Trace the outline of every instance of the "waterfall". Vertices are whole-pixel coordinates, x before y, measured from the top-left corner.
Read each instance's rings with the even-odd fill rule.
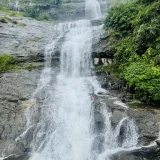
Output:
[[[16,11],[19,11],[19,1],[16,1],[15,7]]]
[[[91,72],[91,56],[93,32],[93,28],[89,20],[81,20],[73,22],[63,23],[56,26],[56,32],[60,34],[54,39],[52,43],[47,45],[45,51],[45,67],[42,72],[38,86],[32,97],[32,103],[37,103],[40,107],[40,120],[37,124],[33,117],[35,113],[38,112],[37,106],[34,105],[26,111],[27,121],[27,128],[36,124],[36,130],[35,128],[32,144],[32,153],[29,160],[105,160],[110,160],[110,156],[113,152],[123,149],[133,147],[137,144],[137,134],[134,122],[127,117],[124,117],[115,128],[112,127],[110,117],[111,119],[112,113],[107,110],[107,106],[102,106],[98,113],[102,116],[104,128],[102,132],[97,133],[94,131],[95,121],[95,105],[91,95],[100,91],[106,92],[101,88],[96,79]],[[86,17],[90,19],[94,19],[101,16],[100,7],[97,0],[86,0]],[[52,59],[57,42],[63,37],[64,41],[61,47],[60,66],[59,71],[55,72],[52,66]],[[124,131],[124,138],[119,142],[120,132],[125,122],[126,127]]]
[[[86,18],[91,19],[96,19],[101,17],[101,12],[100,5],[97,0],[86,0],[86,9],[85,10],[86,14]]]
[[[30,0],[29,5],[30,6],[32,6],[32,2]]]

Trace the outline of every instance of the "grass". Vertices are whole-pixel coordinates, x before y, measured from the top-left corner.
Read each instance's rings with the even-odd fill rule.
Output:
[[[18,23],[17,26],[19,26],[24,27],[28,25],[24,23],[23,23]]]

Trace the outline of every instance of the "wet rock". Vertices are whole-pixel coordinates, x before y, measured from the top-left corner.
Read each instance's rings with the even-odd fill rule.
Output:
[[[51,39],[54,35],[53,33],[54,23],[41,22],[27,18],[23,17],[22,18],[16,17],[9,17],[11,19],[17,22],[17,24],[13,24],[9,23],[5,24],[1,24],[0,37],[0,42],[1,40],[0,47],[0,54],[5,53],[11,54],[15,56],[19,62],[27,62],[25,61],[32,62],[40,62],[44,61],[44,59],[42,51],[46,45]],[[8,17],[9,16],[0,12],[0,16],[4,16]],[[24,26],[22,25],[20,24],[24,24]]]
[[[54,5],[50,6],[50,7],[49,11],[48,11],[53,18],[57,20],[64,21],[68,21],[81,20],[86,18],[85,11],[85,0],[80,0],[74,1],[76,0],[72,0],[62,3],[60,7],[58,7]],[[106,14],[107,9],[111,7],[111,2],[107,0],[101,0],[100,3],[101,8],[102,12],[102,14]]]
[[[34,90],[36,89],[37,85],[41,72],[40,70],[26,71],[28,70],[20,70],[16,71],[12,71],[1,74],[0,81],[0,122],[1,120],[0,129],[0,133],[1,137],[0,142],[0,153],[4,153],[4,154],[9,155],[14,149],[15,144],[15,140],[18,136],[22,134],[25,129],[26,123],[26,118],[24,112],[26,108],[28,105],[24,102],[30,98]],[[28,141],[22,145],[21,144],[21,149],[25,152],[27,145],[25,144],[30,142],[30,138],[29,137],[25,140]],[[14,152],[17,153],[17,151]]]
[[[94,139],[92,147],[92,150],[98,153],[102,153],[104,151],[104,147],[105,137],[101,135],[99,136],[98,136]]]
[[[158,111],[154,110],[138,109],[137,110],[133,109],[128,109],[126,113],[129,117],[135,120],[138,129],[139,137],[139,145],[147,145],[152,142],[156,139],[158,138],[159,132],[159,126],[157,121],[157,117],[159,113]]]
[[[123,103],[130,102],[134,101],[133,100],[133,96],[132,95],[122,94],[120,95],[119,96],[119,97]]]
[[[124,116],[124,112],[118,110],[114,110],[111,117],[111,122],[113,127],[116,127],[117,125],[120,121],[121,120],[122,120]]]
[[[95,20],[91,20],[92,27],[93,26],[99,26],[103,24],[103,19],[97,19]]]
[[[156,140],[157,145],[160,147],[160,140]]]
[[[10,157],[3,159],[6,160],[28,160],[29,156],[26,154],[22,155],[19,156],[15,155],[9,156]]]
[[[92,48],[92,57],[95,58],[102,58],[113,59],[114,53],[111,48],[109,38],[109,34],[105,31],[102,30],[101,32],[102,32],[99,38],[98,43],[95,39],[93,42],[94,42]]]
[[[95,111],[94,114],[94,131],[96,134],[103,133],[103,132],[105,128],[105,118],[102,114],[101,112],[97,111]]]
[[[150,145],[152,146],[147,146],[136,149],[134,149],[130,151],[123,151],[114,155],[114,157],[120,160],[140,160],[138,159],[143,160],[159,160],[160,156],[160,147],[159,147],[156,145]]]
[[[110,118],[112,126],[114,127],[126,116],[134,120],[137,126],[139,136],[138,143],[139,146],[147,145],[149,144],[158,138],[159,134],[159,118],[160,113],[158,110],[148,109],[135,109],[129,108],[128,109],[127,104],[121,102],[120,99],[117,98],[119,97],[113,97],[110,95],[99,96],[99,101],[104,102],[102,103],[106,104],[106,108],[110,110],[112,114],[111,118]],[[101,106],[101,104],[97,104],[100,106]],[[114,95],[116,96],[116,94]]]

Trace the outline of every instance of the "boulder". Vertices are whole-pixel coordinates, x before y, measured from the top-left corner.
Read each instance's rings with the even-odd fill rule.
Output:
[[[92,58],[102,58],[113,59],[114,55],[113,49],[112,51],[110,44],[109,35],[109,33],[108,32],[103,30],[102,28],[101,31],[98,31],[102,33],[101,34],[98,41],[94,40],[92,41],[94,42],[92,46]],[[94,35],[97,37],[95,33]]]

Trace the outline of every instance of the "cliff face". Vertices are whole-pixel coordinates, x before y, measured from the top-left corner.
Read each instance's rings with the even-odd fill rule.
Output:
[[[85,0],[81,0],[77,1],[76,0],[72,0],[66,3],[62,3],[60,8],[58,8],[55,6],[51,6],[50,10],[49,11],[49,12],[53,18],[54,17],[56,19],[64,21],[71,21],[83,19],[85,18]],[[100,1],[99,1],[101,6],[102,14],[105,15],[107,10],[111,5],[110,1],[106,0],[102,0]]]
[[[0,122],[1,120],[0,129],[0,154],[3,155],[15,154],[19,151],[15,151],[15,139],[24,132],[26,126],[26,122],[25,111],[28,105],[28,101],[37,86],[38,81],[41,73],[41,69],[43,66],[43,54],[45,45],[53,38],[53,31],[52,31],[54,24],[36,21],[31,19],[20,17],[10,17],[4,13],[0,13],[0,17],[8,17],[17,24],[10,22],[4,23],[0,23],[0,54],[6,53],[14,55],[19,63],[24,63],[22,64],[31,66],[30,70],[19,69],[10,71],[2,72],[0,74]],[[24,145],[19,147],[24,151],[25,151]]]

